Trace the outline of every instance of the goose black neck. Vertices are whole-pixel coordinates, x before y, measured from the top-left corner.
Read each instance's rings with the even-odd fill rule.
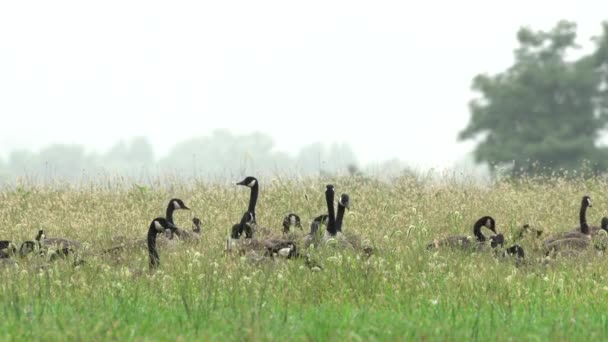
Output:
[[[475,222],[473,231],[477,241],[481,242],[485,242],[486,240],[485,236],[482,234],[481,229],[483,226],[485,222],[483,221],[486,221],[482,218]]]
[[[584,234],[590,234],[590,230],[586,220],[586,215],[587,205],[582,204],[580,209],[579,216],[581,232]]]
[[[327,230],[330,235],[335,236],[337,231],[336,230],[336,219],[335,212],[333,204],[334,200],[334,193],[330,191],[326,191],[326,200],[328,208],[328,215]]]
[[[252,213],[255,220],[255,208],[257,203],[259,188],[259,186],[257,182],[251,187],[250,196],[248,211]]]
[[[152,223],[149,229],[147,237],[147,241],[148,249],[150,260],[150,269],[156,269],[160,265],[160,261],[158,253],[156,247],[156,242],[157,232],[154,226],[154,223]]]
[[[173,219],[173,215],[174,209],[173,204],[171,201],[167,208],[166,213],[166,219],[170,224],[174,224]]]
[[[335,228],[336,232],[341,232],[341,231],[343,220],[345,213],[345,206],[344,206],[339,203],[338,206],[338,208],[336,218]]]

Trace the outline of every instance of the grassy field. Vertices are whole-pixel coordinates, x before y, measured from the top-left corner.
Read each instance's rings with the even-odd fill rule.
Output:
[[[292,181],[262,178],[256,218],[259,224],[280,230],[283,215],[292,211],[301,215],[306,230],[311,218],[326,211],[323,192],[327,183],[335,184],[337,194],[348,193],[352,199],[343,230],[360,234],[374,245],[378,252],[369,260],[352,253],[317,248],[312,255],[325,266],[322,272],[311,272],[300,259],[253,265],[245,259],[224,254],[223,246],[232,224],[237,223],[247,207],[249,190],[243,187],[197,183],[169,183],[148,187],[110,182],[106,185],[41,187],[24,185],[0,191],[0,239],[31,240],[41,227],[49,236],[61,236],[89,243],[91,252],[112,245],[113,234],[144,238],[152,218],[163,215],[169,198],[181,197],[193,211],[175,211],[175,222],[188,229],[193,215],[202,218],[204,238],[197,244],[160,248],[161,267],[150,275],[146,250],[134,250],[120,262],[91,256],[84,265],[76,267],[63,260],[41,269],[37,260],[21,261],[18,267],[0,270],[0,303],[2,340],[405,340],[597,340],[608,335],[608,262],[593,250],[576,259],[559,259],[546,266],[538,262],[540,255],[532,238],[513,241],[518,228],[525,223],[544,230],[544,235],[577,227],[581,196],[590,194],[594,206],[588,210],[588,221],[596,226],[608,208],[607,181],[602,179],[578,180],[553,179],[500,182],[485,187],[445,179],[435,184],[404,178],[388,184],[357,178],[342,178]],[[434,238],[457,234],[471,234],[474,221],[485,214],[493,216],[508,245],[517,242],[525,248],[527,263],[517,268],[513,260],[495,258],[492,253],[428,252],[424,245]]]

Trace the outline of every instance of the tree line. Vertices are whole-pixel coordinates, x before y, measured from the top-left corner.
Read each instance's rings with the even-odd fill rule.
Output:
[[[194,137],[175,144],[165,156],[157,159],[152,144],[144,137],[136,137],[130,140],[117,143],[104,153],[88,152],[83,146],[59,144],[49,146],[37,152],[26,150],[13,150],[5,160],[0,160],[0,183],[9,183],[21,177],[37,181],[59,180],[73,182],[96,180],[119,176],[143,183],[160,177],[173,176],[185,179],[200,178],[222,180],[241,176],[245,174],[265,174],[287,176],[312,176],[332,174],[357,174],[362,172],[354,152],[348,144],[334,144],[327,146],[318,142],[304,146],[295,156],[276,150],[272,137],[258,132],[242,135],[235,135],[226,130],[215,130],[208,136]],[[380,165],[394,176],[407,171],[407,166],[396,160],[392,160]]]

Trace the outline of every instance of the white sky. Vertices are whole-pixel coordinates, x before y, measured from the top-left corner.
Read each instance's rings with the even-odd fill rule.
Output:
[[[174,143],[192,136],[207,135],[215,128],[228,128],[237,134],[258,130],[273,135],[277,149],[292,152],[313,141],[350,143],[362,163],[374,162],[395,157],[418,166],[444,166],[460,159],[473,145],[456,143],[456,134],[468,123],[471,78],[481,72],[497,72],[507,67],[512,60],[516,29],[525,24],[537,29],[550,29],[560,18],[578,22],[580,42],[586,43],[591,35],[600,34],[600,22],[608,18],[608,1],[522,1],[491,1],[477,0],[412,2],[400,1],[249,1],[21,1],[0,1],[0,155],[18,147],[37,149],[51,143],[79,143],[101,152],[119,140],[142,134],[149,137],[161,155]]]

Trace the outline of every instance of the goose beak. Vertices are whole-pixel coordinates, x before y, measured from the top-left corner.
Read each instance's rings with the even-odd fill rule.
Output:
[[[239,182],[237,182],[236,185],[246,185],[245,182],[245,180]]]

